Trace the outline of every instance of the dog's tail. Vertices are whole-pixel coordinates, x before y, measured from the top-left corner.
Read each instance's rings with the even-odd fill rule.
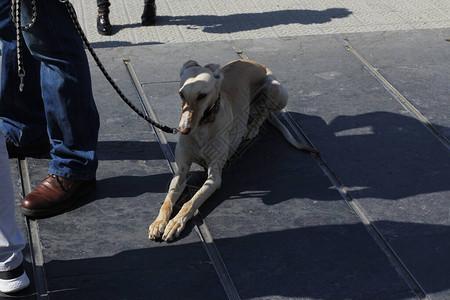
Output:
[[[312,147],[301,143],[300,143],[296,140],[295,139],[290,132],[273,113],[270,113],[269,117],[268,118],[269,122],[277,128],[283,135],[288,142],[293,146],[298,149],[309,152],[317,154],[321,153]]]

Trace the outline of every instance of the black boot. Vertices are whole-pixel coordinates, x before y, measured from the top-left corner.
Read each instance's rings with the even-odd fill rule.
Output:
[[[155,24],[156,20],[156,6],[155,2],[151,3],[149,2],[145,4],[143,13],[141,17],[142,22],[140,23],[144,26],[149,26]]]
[[[111,35],[112,33],[112,27],[109,20],[109,14],[107,13],[99,13],[97,19],[97,25],[98,33],[100,33],[102,35]]]

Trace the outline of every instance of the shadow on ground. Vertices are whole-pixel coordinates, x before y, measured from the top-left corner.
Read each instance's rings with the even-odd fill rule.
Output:
[[[330,22],[334,19],[346,18],[353,13],[345,8],[330,8],[325,10],[306,10],[302,9],[296,10],[285,10],[256,13],[247,13],[222,16],[214,15],[197,15],[175,16],[157,16],[157,20],[155,26],[185,26],[189,29],[194,30],[201,30],[206,33],[221,34],[231,33],[268,28],[279,25],[298,24],[308,25],[315,24],[324,24]],[[95,42],[90,45],[95,48],[122,47],[128,46],[161,44],[162,43],[149,41],[145,43],[134,44],[126,41],[107,41],[103,42]],[[113,25],[113,35],[124,29],[132,29],[142,26],[138,23],[131,23],[133,24]]]
[[[268,298],[276,296],[297,298],[332,299],[367,299],[396,297],[400,300],[409,293],[408,289],[392,268],[386,272],[386,261],[365,231],[362,224],[312,227],[254,234],[246,236],[216,240],[232,278],[240,294],[244,298]],[[55,260],[48,262],[45,266],[47,274],[51,274],[48,279],[51,299],[79,299],[84,296],[95,299],[173,299],[182,295],[186,299],[226,299],[223,289],[211,290],[218,278],[205,277],[201,274],[211,267],[209,261],[198,261],[194,264],[186,265],[184,259],[186,254],[192,255],[199,245],[194,243],[147,249],[125,251],[113,256],[87,259],[64,261]],[[426,231],[433,227],[440,227],[440,231],[450,234],[450,227],[422,224],[394,224],[392,226],[410,227],[411,230]],[[442,280],[436,283],[432,292],[450,288],[449,284]],[[445,256],[447,248],[439,253]],[[450,266],[440,266],[441,271]]]
[[[215,193],[201,209],[202,216],[216,228],[223,228],[224,233],[234,224],[216,223],[220,218],[227,220],[224,206],[235,207],[242,226],[251,224],[249,201],[262,201],[258,208],[262,214],[272,206],[280,211],[280,222],[287,222],[285,231],[264,227],[264,232],[236,231],[235,237],[215,236],[215,242],[242,298],[263,298],[278,297],[332,299],[411,298],[411,291],[387,261],[362,224],[355,219],[342,219],[343,214],[330,205],[342,200],[310,154],[300,152],[290,146],[272,126],[267,126],[252,145],[224,171],[222,189]],[[348,169],[344,183],[356,199],[373,197],[392,200],[438,192],[448,191],[448,167],[442,157],[443,145],[424,137],[424,128],[417,120],[408,116],[385,112],[379,112],[350,116],[340,116],[327,123],[321,118],[290,112],[294,119],[308,132],[309,128],[322,134],[317,144],[327,160],[340,162]],[[181,295],[197,299],[226,298],[217,278],[203,275],[211,271],[211,262],[202,255],[194,256],[201,243],[175,243],[155,245],[150,241],[152,248],[123,251],[113,256],[48,262],[45,266],[52,299],[78,299],[84,295],[98,299],[170,299]],[[385,238],[429,293],[436,293],[450,289],[445,278],[450,265],[445,258],[450,249],[450,226],[390,221],[375,221],[374,225],[392,231]],[[111,199],[117,191],[120,197],[132,197],[148,192],[163,192],[172,176],[168,173],[136,181],[136,176],[108,178],[99,182],[100,194],[107,193]],[[106,159],[142,159],[149,155],[138,151],[142,148],[150,151],[146,142],[127,142],[134,151],[123,151],[115,154],[107,149],[121,149],[121,142],[104,142],[100,147]],[[307,210],[317,199],[323,205],[313,213]],[[179,240],[184,240],[192,231],[192,220]],[[147,183],[145,190],[133,190],[133,185],[141,185]],[[323,225],[311,225],[301,219],[313,220]],[[159,201],[151,205],[157,211],[160,205]],[[434,264],[423,257],[434,257]],[[151,142],[151,148],[157,148],[158,144]],[[289,214],[298,217],[289,220]],[[197,179],[202,177],[199,171]]]
[[[306,131],[312,131],[320,136],[316,143],[319,148],[325,155],[325,159],[330,162],[333,171],[342,170],[342,174],[337,174],[355,199],[366,198],[377,198],[395,200],[403,199],[407,197],[449,191],[450,163],[446,147],[440,142],[416,119],[407,115],[385,112],[375,112],[351,116],[339,116],[327,123],[320,116],[311,116],[295,113],[290,114],[301,124],[305,124]],[[435,128],[443,134],[449,129],[434,123]]]
[[[224,16],[206,15],[178,16],[159,16],[156,26],[161,25],[180,25],[187,26],[191,29],[201,29],[205,32],[219,34],[229,33],[267,28],[278,25],[297,24],[309,25],[312,24],[323,24],[331,21],[335,19],[347,17],[353,13],[345,8],[332,8],[321,11],[315,10],[285,10],[256,13],[251,13],[228,15]]]

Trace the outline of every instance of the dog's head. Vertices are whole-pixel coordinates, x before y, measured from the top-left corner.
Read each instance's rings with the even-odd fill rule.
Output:
[[[179,132],[186,135],[194,131],[198,126],[206,110],[215,104],[219,94],[223,77],[220,66],[216,64],[209,64],[202,67],[195,61],[190,60],[183,65],[180,72],[180,87],[179,92],[182,102],[182,112],[179,124]]]

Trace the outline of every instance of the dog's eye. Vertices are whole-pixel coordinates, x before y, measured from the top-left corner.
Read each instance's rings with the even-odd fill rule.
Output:
[[[200,100],[206,97],[208,95],[203,93],[201,94],[199,94],[197,98],[197,100]]]
[[[179,92],[179,95],[181,99],[184,99],[184,96],[182,92]]]

